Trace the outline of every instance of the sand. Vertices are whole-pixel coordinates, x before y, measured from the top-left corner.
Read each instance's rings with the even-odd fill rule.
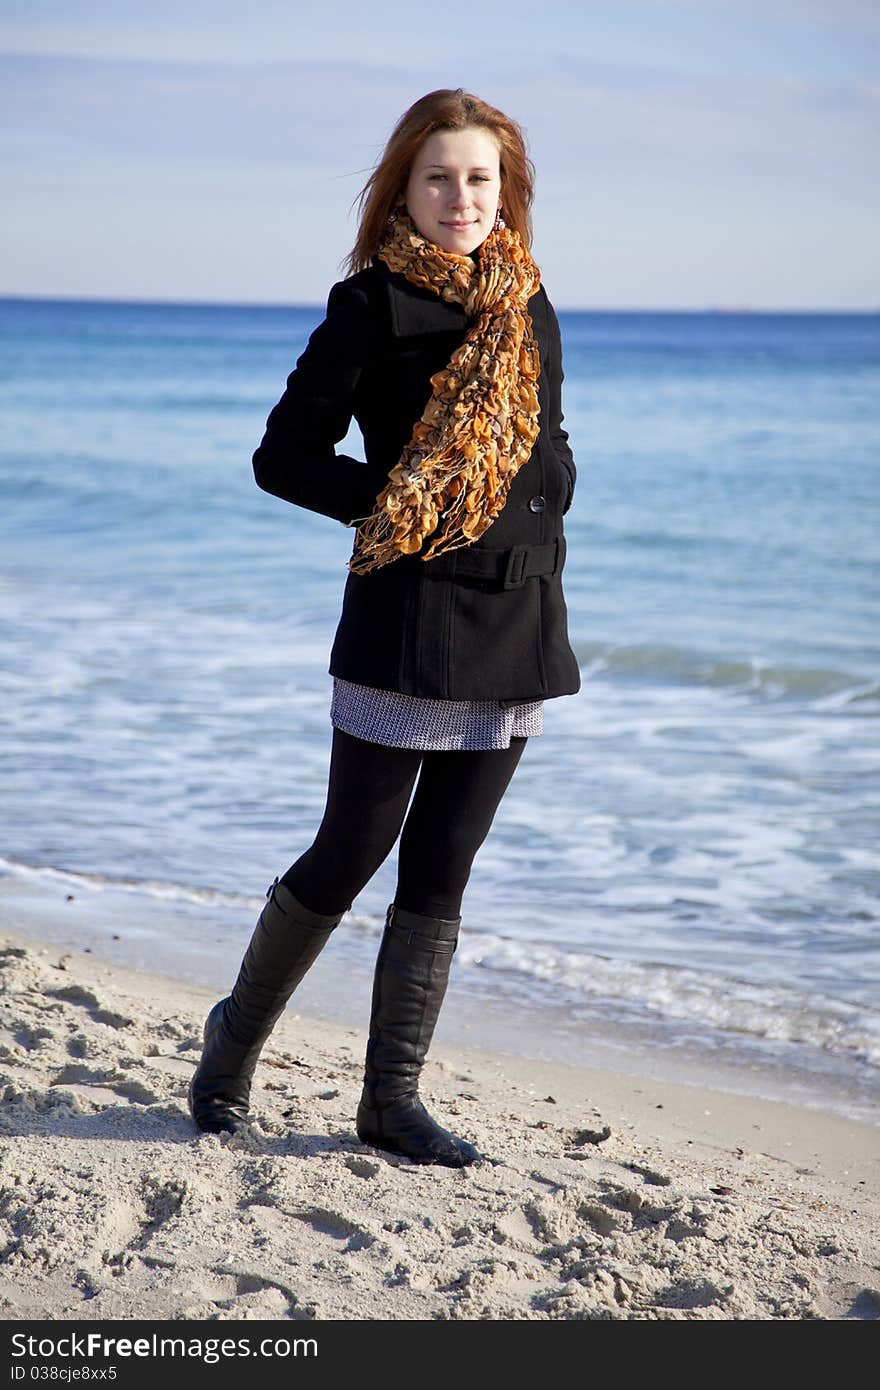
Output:
[[[818,1111],[681,1084],[434,1044],[421,1092],[440,1120],[478,1145],[486,1160],[465,1170],[418,1166],[361,1145],[354,1128],[365,1030],[287,1012],[264,1051],[253,1096],[252,1125],[238,1136],[198,1135],[186,1111],[186,1087],[199,1054],[202,1021],[217,994],[5,932],[0,935],[0,1319],[405,1319],[576,1320],[599,1319],[875,1319],[880,1317],[879,1130]]]

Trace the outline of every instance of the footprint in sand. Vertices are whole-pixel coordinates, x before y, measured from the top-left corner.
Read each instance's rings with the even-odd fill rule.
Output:
[[[93,992],[78,984],[72,984],[55,990],[47,990],[46,995],[61,1001],[80,1005],[86,1009],[95,1021],[117,1029],[121,1029],[134,1026],[134,1020],[113,1010],[104,1007]]]
[[[314,1320],[318,1314],[315,1305],[304,1301],[287,1285],[254,1272],[238,1272],[222,1266],[214,1266],[212,1272],[230,1285],[229,1297],[214,1299],[215,1305],[238,1317],[248,1313],[269,1319]]]
[[[667,1175],[661,1173],[647,1166],[634,1162],[627,1162],[623,1166],[632,1171],[642,1176],[648,1184],[659,1186],[667,1186],[671,1185],[672,1179]]]
[[[364,1227],[334,1210],[320,1207],[285,1208],[287,1214],[306,1223],[319,1233],[345,1242],[343,1249],[348,1252],[369,1248],[375,1243],[376,1237]]]
[[[71,1063],[67,1065],[53,1077],[49,1084],[53,1086],[78,1087],[95,1087],[138,1104],[150,1105],[158,1103],[162,1098],[156,1091],[142,1081],[122,1075],[115,1069],[93,1069],[80,1064]]]
[[[378,1162],[356,1155],[349,1155],[344,1160],[345,1167],[356,1176],[366,1179],[376,1177],[380,1171],[380,1166]]]

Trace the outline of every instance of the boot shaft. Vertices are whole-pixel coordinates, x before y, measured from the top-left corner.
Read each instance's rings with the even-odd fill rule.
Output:
[[[284,1009],[289,997],[325,945],[342,915],[326,916],[310,911],[277,878],[267,893],[268,900],[258,920],[231,994],[212,1008],[205,1026],[203,1053],[189,1089],[189,1108],[200,1130],[210,1132],[234,1132],[246,1122],[252,1079],[262,1047]]]
[[[369,1041],[366,1048],[365,1092],[371,1104],[381,1106],[417,1091],[419,1075],[429,1048],[445,995],[461,919],[440,919],[414,914],[393,904],[389,908],[375,971]]]
[[[326,916],[307,909],[277,878],[267,892],[268,900],[261,913],[244,956],[237,979],[225,1011],[225,1027],[232,1037],[249,1043],[268,1036],[286,1006],[287,1001],[327,943],[342,914]]]

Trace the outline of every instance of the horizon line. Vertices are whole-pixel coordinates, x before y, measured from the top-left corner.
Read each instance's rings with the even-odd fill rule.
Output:
[[[185,299],[158,297],[7,292],[0,290],[0,302],[79,303],[83,304],[199,308],[260,309],[314,309],[324,312],[327,302],[265,300],[207,299]],[[880,314],[880,306],[857,308],[802,306],[793,307],[779,306],[773,307],[747,304],[737,305],[717,304],[691,307],[675,306],[565,306],[555,305],[557,313],[714,314],[734,316],[739,315],[783,314],[790,315],[850,315],[873,316]]]

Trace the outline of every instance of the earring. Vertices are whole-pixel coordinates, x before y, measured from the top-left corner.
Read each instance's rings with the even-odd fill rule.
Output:
[[[390,227],[394,225],[398,219],[398,214],[397,210],[392,210],[386,220],[386,224]]]
[[[493,230],[499,231],[505,229],[506,225],[501,214],[501,207],[499,206],[493,228]]]

